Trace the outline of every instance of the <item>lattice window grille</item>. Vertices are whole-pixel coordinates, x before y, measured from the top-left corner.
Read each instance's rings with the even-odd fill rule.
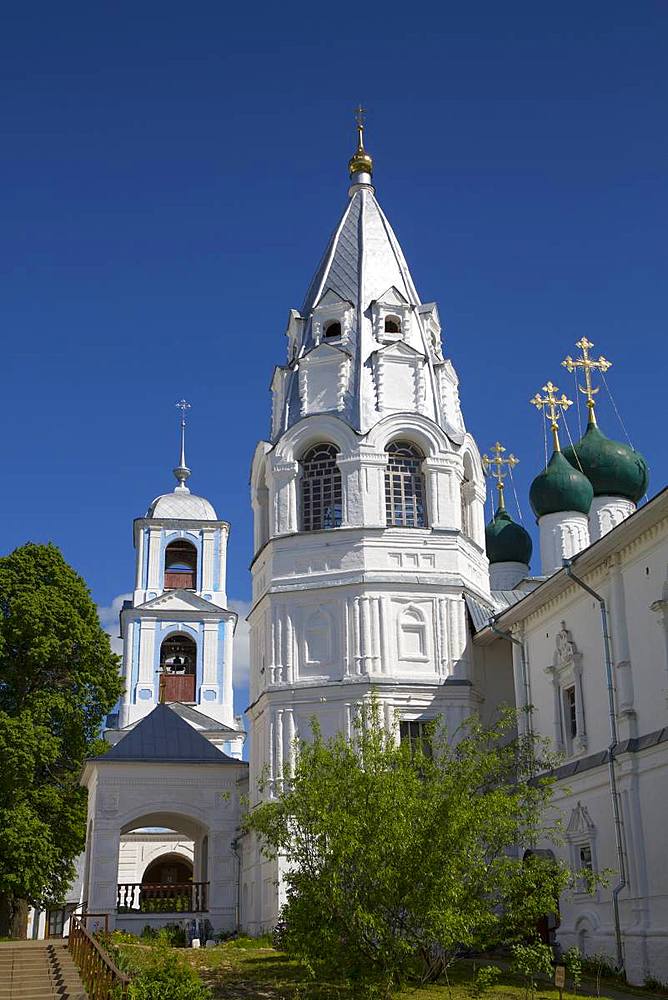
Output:
[[[387,447],[388,461],[385,478],[386,522],[388,526],[396,526],[421,528],[426,527],[426,521],[424,497],[424,479],[421,469],[423,457],[415,446],[402,442],[394,442]]]
[[[341,473],[336,463],[337,449],[332,445],[317,445],[308,451],[302,460],[302,530],[307,531],[322,530],[341,526],[342,521],[342,496]]]

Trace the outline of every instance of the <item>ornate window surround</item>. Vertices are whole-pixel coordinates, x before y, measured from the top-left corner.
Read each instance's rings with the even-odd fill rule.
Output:
[[[546,668],[546,672],[552,679],[554,703],[554,721],[555,743],[558,749],[569,755],[575,755],[586,751],[588,743],[586,731],[582,677],[582,654],[578,651],[564,620],[555,639],[555,652],[552,664]],[[565,713],[565,691],[570,688],[575,688],[575,707],[577,732],[572,738],[568,731]]]
[[[397,619],[398,645],[399,660],[413,662],[429,662],[428,632],[426,619],[422,610],[412,604],[408,604],[400,612]],[[420,652],[415,652],[407,647],[406,639],[408,634],[417,637]]]
[[[597,829],[586,807],[579,800],[571,813],[564,835],[569,848],[570,865],[572,872],[582,869],[581,849],[589,849],[591,870],[594,874],[598,872],[597,852],[596,847]],[[576,896],[585,896],[589,899],[598,899],[598,889],[592,896],[583,880],[578,880],[572,891]]]

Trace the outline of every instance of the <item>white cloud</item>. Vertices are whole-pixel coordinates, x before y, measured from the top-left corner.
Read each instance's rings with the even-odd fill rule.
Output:
[[[98,614],[102,627],[111,636],[111,644],[112,650],[116,653],[122,653],[122,641],[119,635],[120,630],[119,615],[124,601],[132,598],[132,593],[124,593],[115,597],[109,606],[98,606]]]
[[[250,667],[249,628],[246,618],[250,610],[251,605],[249,601],[231,599],[229,603],[230,609],[236,612],[239,617],[235,633],[234,646],[233,675],[235,688],[246,688],[248,684]]]
[[[236,612],[239,617],[235,634],[234,645],[234,658],[233,675],[235,688],[246,688],[248,684],[250,664],[249,635],[249,628],[246,619],[251,606],[249,601],[231,599],[229,603],[230,609]],[[122,642],[119,636],[119,615],[124,601],[132,598],[132,593],[124,593],[115,597],[109,606],[98,606],[98,613],[102,626],[110,636],[112,649],[118,653],[122,653]]]

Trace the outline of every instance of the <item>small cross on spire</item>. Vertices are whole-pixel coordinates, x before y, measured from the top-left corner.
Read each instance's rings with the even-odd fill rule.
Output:
[[[175,404],[177,409],[181,410],[180,427],[180,453],[179,464],[173,471],[178,484],[174,490],[184,492],[189,492],[186,482],[191,475],[191,471],[186,464],[185,451],[185,440],[186,414],[192,405],[183,398]]]
[[[550,380],[542,387],[547,396],[541,397],[538,392],[529,402],[539,410],[544,410],[546,415],[550,420],[551,428],[553,434],[554,450],[561,451],[559,440],[558,431],[558,420],[564,411],[573,404],[563,392],[560,398],[555,394],[560,390]]]
[[[520,462],[512,453],[506,458],[502,457],[507,449],[503,446],[498,440],[490,450],[493,452],[493,457],[486,455],[481,456],[485,472],[497,480],[498,502],[498,510],[505,510],[504,491],[504,479],[509,471],[511,471]]]
[[[602,354],[597,361],[589,357],[589,350],[595,345],[584,336],[575,344],[582,350],[582,356],[574,359],[569,355],[562,361],[562,365],[570,372],[576,371],[579,367],[584,371],[585,387],[579,386],[579,390],[587,397],[587,404],[589,415],[589,423],[596,424],[594,395],[599,392],[599,387],[593,388],[592,383],[592,371],[599,371],[603,374],[612,366],[612,362],[608,361]]]

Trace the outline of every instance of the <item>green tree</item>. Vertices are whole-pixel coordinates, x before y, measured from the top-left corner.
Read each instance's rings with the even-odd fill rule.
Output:
[[[544,744],[531,736],[515,737],[516,717],[508,712],[492,730],[486,730],[473,718],[451,739],[435,725],[429,748],[400,746],[383,725],[376,699],[361,714],[352,743],[341,735],[325,741],[314,719],[312,740],[298,743],[294,776],[285,773],[273,798],[249,812],[245,824],[259,836],[266,855],[284,857],[287,901],[282,914],[282,939],[288,952],[301,959],[312,974],[342,978],[355,985],[361,996],[376,991],[385,996],[408,980],[430,981],[441,975],[462,952],[533,937],[539,917],[556,911],[558,896],[572,877],[564,866],[541,855],[524,862],[515,845],[530,846],[557,833],[544,827],[544,811],[550,800],[552,781],[534,776],[554,764]]]
[[[27,903],[42,907],[50,900],[61,900],[74,874],[73,862],[85,843],[86,793],[78,784],[84,758],[100,751],[99,728],[121,693],[117,656],[111,652],[108,636],[100,626],[97,611],[85,582],[65,561],[56,546],[28,543],[0,560],[0,814],[0,934],[19,936]]]

